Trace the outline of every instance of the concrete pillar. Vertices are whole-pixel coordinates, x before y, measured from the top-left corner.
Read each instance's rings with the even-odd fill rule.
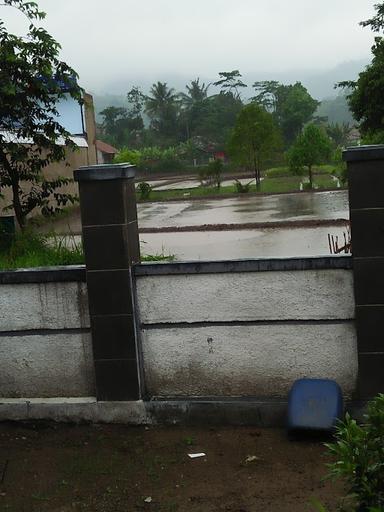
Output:
[[[384,392],[384,145],[382,146],[359,146],[345,150],[343,156],[348,168],[350,216],[351,222],[352,247],[356,312],[356,323],[358,342],[359,374],[357,393],[357,398],[365,399],[374,397],[380,392]]]
[[[98,400],[137,400],[139,396],[139,373],[136,342],[133,288],[131,266],[140,260],[138,228],[134,181],[135,167],[127,164],[97,165],[80,168],[73,174],[79,186],[83,241],[86,264],[86,271],[95,368],[97,396]]]

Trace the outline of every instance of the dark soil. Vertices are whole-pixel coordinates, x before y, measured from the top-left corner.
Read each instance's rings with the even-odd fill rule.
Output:
[[[321,501],[328,511],[334,510],[342,492],[340,484],[322,480],[326,473],[323,443],[312,441],[288,441],[285,431],[268,429],[242,428],[154,428],[95,425],[89,426],[0,424],[0,510],[16,512],[68,512],[72,511],[125,512],[145,511],[152,512],[263,512],[312,511],[316,510],[310,503],[311,497]],[[206,457],[190,459],[187,453],[206,452]]]
[[[186,226],[155,227],[143,228],[138,229],[140,233],[151,233],[174,232],[188,232],[211,231],[231,231],[263,229],[281,229],[285,228],[289,229],[300,228],[323,227],[332,226],[349,226],[349,220],[340,218],[338,219],[314,219],[291,221],[276,221],[258,222],[223,224],[210,224]]]

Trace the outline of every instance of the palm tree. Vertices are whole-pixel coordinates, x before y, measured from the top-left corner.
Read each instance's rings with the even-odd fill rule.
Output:
[[[191,132],[197,123],[204,107],[204,103],[207,98],[207,95],[210,84],[206,85],[204,83],[200,84],[200,78],[197,78],[186,85],[187,94],[185,93],[180,93],[179,96],[181,103],[182,120],[186,128],[186,138],[189,139],[191,135]]]
[[[153,84],[150,90],[150,96],[147,97],[145,107],[145,111],[151,119],[151,127],[155,130],[167,135],[175,134],[177,121],[178,99],[174,89],[167,86],[167,83],[158,81],[156,84]]]

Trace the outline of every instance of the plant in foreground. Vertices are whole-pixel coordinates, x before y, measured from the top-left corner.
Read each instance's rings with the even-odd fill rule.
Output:
[[[353,504],[351,510],[358,512],[384,512],[384,394],[380,394],[368,404],[364,423],[360,425],[347,414],[345,420],[337,426],[334,443],[325,444],[329,452],[336,460],[328,465],[330,470],[329,477],[343,478],[348,488],[348,498],[352,498]],[[321,511],[326,509],[318,504],[317,508]]]
[[[52,234],[44,235],[30,230],[26,230],[17,234],[9,249],[0,252],[0,269],[11,269],[53,266],[72,265],[84,264],[85,260],[81,240],[73,235],[64,235]],[[166,254],[163,249],[161,253],[150,255],[142,255],[141,261],[152,262],[165,262],[174,260],[175,256],[171,254]]]

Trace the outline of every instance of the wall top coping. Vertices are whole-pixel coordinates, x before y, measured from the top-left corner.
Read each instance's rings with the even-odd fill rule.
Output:
[[[28,284],[37,283],[60,282],[75,282],[79,281],[84,282],[86,281],[85,265],[74,265],[72,266],[38,267],[34,268],[25,268],[21,269],[0,271],[0,284]]]
[[[346,148],[343,152],[343,160],[347,162],[359,161],[378,160],[384,159],[384,145],[365,145],[361,146],[357,146]]]
[[[330,269],[352,269],[352,256],[327,256],[325,257],[320,257],[261,259],[253,259],[213,261],[198,261],[182,262],[160,263],[142,263],[133,267],[133,270],[136,276],[166,275],[187,274],[231,273],[250,272],[279,271],[327,270]]]
[[[208,261],[197,261],[162,263],[143,263],[135,265],[133,269],[136,276],[191,274],[228,273],[275,271],[331,270],[336,269],[351,270],[353,265],[351,256],[329,256],[323,257],[276,259],[267,259]],[[72,266],[42,267],[0,271],[0,284],[26,284],[52,282],[86,282],[86,265],[74,265]]]
[[[134,178],[136,173],[136,166],[128,163],[122,163],[118,164],[100,164],[88,166],[82,166],[78,169],[74,171],[74,179],[79,182],[98,181],[125,179]]]

